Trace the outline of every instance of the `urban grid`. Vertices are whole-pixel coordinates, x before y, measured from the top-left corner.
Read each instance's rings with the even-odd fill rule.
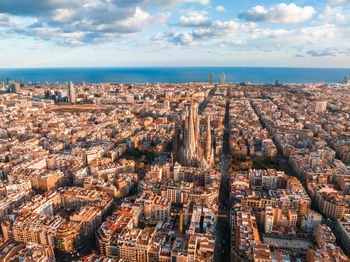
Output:
[[[290,84],[275,82],[271,84],[227,83],[223,72],[220,82],[214,82],[214,74],[208,75],[208,82],[175,84],[169,83],[120,84],[112,83],[38,83],[4,80],[0,86],[0,261],[9,262],[58,261],[105,262],[119,261],[146,262],[274,261],[341,262],[350,261],[350,83],[348,77],[338,83]]]

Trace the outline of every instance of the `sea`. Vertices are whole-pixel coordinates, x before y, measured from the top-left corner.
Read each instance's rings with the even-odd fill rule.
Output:
[[[235,83],[240,82],[263,83],[272,83],[277,80],[281,83],[320,83],[318,82],[332,83],[339,82],[343,80],[345,76],[350,74],[350,68],[287,68],[265,67],[144,67],[120,68],[122,67],[106,68],[100,68],[44,68],[22,69],[0,69],[0,80],[4,80],[8,79],[12,80],[29,82],[52,83],[58,82],[61,83],[72,81],[78,83],[85,81],[85,83],[127,83],[131,84],[142,83],[178,83],[201,82],[209,82],[211,72],[214,76],[214,82],[219,82],[221,78],[221,74],[225,72],[226,82]]]

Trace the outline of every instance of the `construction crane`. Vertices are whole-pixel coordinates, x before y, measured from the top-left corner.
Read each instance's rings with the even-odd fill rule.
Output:
[[[181,209],[179,213],[171,213],[172,216],[176,216],[179,215],[180,217],[180,234],[183,234],[183,218],[184,214],[186,217],[187,215],[190,216],[195,215],[193,214],[195,213],[183,213],[183,212]],[[215,214],[207,214],[209,213],[203,214],[203,213],[201,214],[195,214],[196,216],[208,216],[223,217],[227,217],[227,215]]]

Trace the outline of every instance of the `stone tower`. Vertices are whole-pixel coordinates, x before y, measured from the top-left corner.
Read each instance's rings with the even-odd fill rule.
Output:
[[[214,154],[212,146],[211,126],[210,117],[210,116],[208,116],[207,123],[206,134],[205,151],[205,159],[208,165],[208,166],[212,166],[212,165],[214,161]]]
[[[184,122],[183,137],[183,142],[178,152],[178,159],[181,164],[187,166],[198,166],[199,161],[200,157],[199,138],[200,129],[199,124],[200,118],[198,114],[198,108],[195,109],[192,104],[189,111],[186,115],[186,118]]]

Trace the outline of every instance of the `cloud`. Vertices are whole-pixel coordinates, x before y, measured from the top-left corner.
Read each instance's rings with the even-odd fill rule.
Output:
[[[255,26],[255,24],[242,24],[237,22],[233,20],[228,20],[230,21],[215,21],[210,27],[204,28],[195,28],[192,33],[196,39],[206,39],[216,37],[232,36],[243,30],[249,29]]]
[[[327,49],[320,51],[314,50],[310,50],[305,53],[307,54],[314,57],[320,57],[331,56],[335,56],[335,54],[329,50]]]
[[[216,11],[223,12],[227,11],[226,10],[224,6],[220,5],[219,4],[216,8]]]
[[[243,31],[249,30],[255,27],[255,23],[248,23],[242,24],[232,20],[226,21],[218,21],[212,22],[210,26],[204,27],[195,27],[192,31],[184,32],[176,32],[173,30],[163,33],[158,34],[150,39],[156,41],[167,41],[176,45],[184,45],[182,46],[190,45],[194,45],[199,44],[212,39],[219,39],[227,37],[231,37]]]
[[[133,35],[155,25],[167,26],[167,22],[171,14],[163,9],[186,3],[195,3],[205,5],[209,4],[211,0],[103,0],[37,0],[33,1],[23,0],[18,0],[4,1],[0,0],[0,27],[9,27],[6,32],[1,32],[8,37],[18,34],[31,37],[37,40],[51,41],[58,44],[64,44],[81,45],[93,43],[102,43],[109,40]],[[184,26],[193,26],[210,25],[210,19],[204,16],[194,17],[183,17],[180,22]],[[26,21],[26,22],[15,26],[7,26],[14,21],[9,19],[10,15]],[[154,9],[161,9],[151,13],[145,10],[156,8]],[[28,22],[30,18],[33,22]]]
[[[347,49],[339,51],[340,54],[343,54],[349,56],[350,54],[350,49]]]
[[[53,10],[63,8],[77,8],[81,5],[94,2],[91,0],[81,0],[83,1],[77,0],[37,0],[33,1],[19,0],[12,0],[10,1],[1,1],[0,8],[0,13],[6,13],[16,15],[22,15],[31,16],[42,15]]]
[[[343,15],[342,10],[343,9],[337,8],[333,8],[327,5],[323,13],[318,16],[318,19],[322,22],[330,23],[333,22],[333,21],[337,23],[342,24],[346,23],[347,19],[345,15]]]
[[[4,14],[1,14],[0,12],[0,27],[8,27],[13,25],[16,24],[16,23],[13,18],[8,15]]]
[[[260,28],[256,28],[252,30],[247,39],[243,39],[247,43],[243,46],[247,49],[275,51],[286,51],[295,50],[299,53],[306,48],[315,48],[315,46],[322,48],[326,42],[327,46],[339,46],[338,40],[346,42],[342,36],[339,36],[340,28],[331,24],[325,24],[327,25],[311,26],[303,28],[280,29]]]
[[[160,33],[153,37],[152,38],[151,40],[156,41],[161,41],[165,40],[176,45],[187,46],[196,44],[196,42],[193,36],[190,32],[180,33],[178,33],[173,30],[163,33]]]
[[[328,3],[335,4],[350,4],[350,0],[327,0]]]
[[[123,2],[127,5],[129,3],[135,3],[139,6],[148,6],[166,8],[171,7],[185,3],[196,3],[204,5],[208,5],[210,2],[210,0],[116,0],[119,2]]]
[[[65,44],[80,45],[92,43],[101,43],[111,39],[123,37],[140,32],[151,26],[156,24],[165,26],[167,21],[170,17],[170,13],[162,11],[153,15],[147,12],[141,7],[133,5],[139,4],[146,5],[145,1],[132,0],[128,1],[128,5],[120,5],[118,0],[38,0],[29,5],[25,3],[21,6],[17,6],[24,0],[14,0],[0,6],[0,11],[15,14],[19,17],[31,17],[33,22],[29,24],[14,26],[8,31],[8,35],[13,34],[19,34],[29,36],[39,40],[52,41],[59,44]],[[0,14],[0,26],[4,23],[3,18],[4,14]],[[158,0],[158,2],[171,2]]]
[[[240,46],[242,46],[246,44],[246,41],[241,39],[229,39],[231,40],[227,40],[223,41],[223,42],[220,46],[222,49],[227,48],[235,47]]]
[[[233,40],[227,40],[224,42],[226,46],[227,45],[242,45],[246,43],[244,40],[239,39],[235,39]]]
[[[139,7],[143,8],[146,7],[156,7],[165,8],[170,7],[184,3],[197,3],[205,5],[209,4],[211,0],[36,0],[32,1],[24,0],[11,0],[9,1],[5,0],[1,1],[0,8],[0,13],[7,13],[17,15],[26,15],[30,16],[35,15],[44,15],[48,12],[59,9],[76,9],[85,6],[97,6],[104,5],[117,6],[122,8]]]
[[[196,16],[181,16],[179,19],[179,25],[182,26],[193,27],[197,27],[210,26],[211,24],[211,19],[208,17],[200,14]]]
[[[239,18],[244,19],[248,21],[259,22],[284,23],[298,23],[303,22],[310,19],[316,12],[314,8],[310,6],[300,7],[296,6],[294,3],[288,4],[282,3],[265,10],[265,7],[258,5],[245,12],[242,12],[239,14]]]
[[[331,24],[325,24],[327,25],[306,27],[298,29],[277,29],[273,30],[268,28],[257,28],[253,30],[251,36],[255,41],[264,39],[271,44],[288,45],[314,44],[318,44],[326,40],[336,39],[337,27]]]

